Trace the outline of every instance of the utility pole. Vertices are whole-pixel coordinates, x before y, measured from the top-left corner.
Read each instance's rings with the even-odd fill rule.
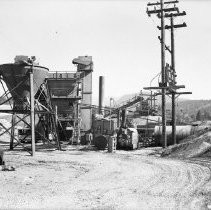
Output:
[[[161,84],[159,84],[159,88],[157,89],[161,89],[162,95],[162,140],[164,143],[164,147],[167,147],[166,125],[166,91],[167,87],[166,78],[166,72],[165,67],[166,63],[165,58],[165,19],[165,12],[178,11],[178,8],[174,7],[170,8],[164,8],[164,4],[168,3],[169,4],[176,3],[177,1],[164,2],[163,0],[160,0],[160,2],[154,3],[148,3],[148,6],[160,6],[160,9],[148,10],[147,8],[147,13],[150,17],[151,14],[157,14],[161,19],[161,27],[158,26],[158,27],[161,31],[161,39],[160,37],[161,45]]]
[[[161,26],[156,27],[161,31],[161,36],[158,37],[160,41],[161,45],[161,82],[158,87],[148,87],[143,89],[161,89],[161,94],[156,94],[162,96],[162,140],[164,143],[164,147],[167,147],[166,124],[166,95],[172,95],[172,139],[176,145],[176,114],[175,103],[176,95],[187,94],[191,94],[191,92],[176,92],[177,89],[186,87],[182,85],[178,86],[176,85],[175,56],[175,50],[174,33],[174,29],[177,28],[186,27],[186,23],[174,25],[174,17],[187,15],[185,12],[180,13],[176,5],[180,1],[166,1],[160,0],[160,2],[152,3],[148,3],[147,6],[154,6],[154,10],[150,10],[147,8],[147,15],[156,14],[161,20]],[[171,50],[165,43],[165,29],[171,29]],[[166,49],[171,55],[171,67],[169,70],[169,66],[166,62],[165,51]],[[171,26],[165,25],[165,18],[170,18]],[[164,4],[174,4],[174,7],[168,8],[164,8]],[[156,6],[160,6],[160,9],[157,9]]]
[[[172,137],[174,144],[177,144],[176,137],[176,114],[175,97],[175,93],[176,92],[172,91]],[[175,67],[175,51],[174,34],[174,20],[172,15],[171,20],[171,66],[174,74],[176,74]],[[176,82],[175,80],[174,82]]]
[[[164,143],[164,147],[167,147],[166,127],[166,80],[165,63],[165,23],[163,7],[164,7],[163,0],[160,1],[161,7],[161,42],[161,72],[162,78],[161,82],[162,88],[162,138]]]
[[[183,11],[182,13],[179,12],[175,14],[172,13],[165,16],[166,18],[170,17],[170,26],[165,26],[166,29],[170,29],[171,31],[171,48],[170,52],[171,56],[171,66],[173,77],[173,85],[176,85],[176,78],[175,61],[175,45],[174,32],[174,28],[179,28],[186,27],[186,23],[180,24],[175,25],[174,22],[174,17],[181,16],[187,15],[185,14],[187,13]],[[172,98],[172,137],[174,144],[177,144],[176,135],[176,108],[175,103],[176,95],[175,90],[172,89],[171,91],[172,95],[171,94]]]

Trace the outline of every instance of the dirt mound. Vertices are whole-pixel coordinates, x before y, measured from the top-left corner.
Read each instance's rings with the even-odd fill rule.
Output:
[[[184,158],[201,157],[206,157],[210,156],[211,158],[211,131],[208,131],[204,132],[200,132],[191,136],[186,139],[180,144],[171,146],[164,150],[161,155],[162,156],[180,157]]]

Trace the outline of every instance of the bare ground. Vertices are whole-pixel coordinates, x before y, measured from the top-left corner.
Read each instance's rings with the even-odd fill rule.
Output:
[[[160,158],[154,149],[146,149],[134,151],[118,151],[114,154],[110,154],[105,151],[100,151],[80,150],[81,147],[69,146],[66,151],[47,151],[37,152],[35,157],[31,157],[28,153],[21,151],[7,151],[5,156],[7,164],[15,167],[16,171],[0,171],[0,184],[1,188],[0,199],[0,208],[3,209],[106,209],[207,209],[211,203],[211,188],[209,162],[207,159],[201,162],[197,159],[193,159],[188,161]]]

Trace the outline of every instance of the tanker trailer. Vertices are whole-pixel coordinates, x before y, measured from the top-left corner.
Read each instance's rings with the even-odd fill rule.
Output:
[[[202,131],[202,133],[207,132],[210,128],[211,130],[211,125],[208,123],[203,123],[205,124],[189,125],[185,125],[181,126],[177,125],[176,128],[176,137],[177,143],[179,143],[183,140],[187,138],[189,136],[199,133],[199,135]],[[162,139],[162,126],[155,126],[154,132],[153,135],[156,141],[159,146],[164,146],[164,143]],[[167,145],[173,145],[174,143],[172,137],[172,126],[166,126],[167,141]]]
[[[180,141],[193,134],[193,126],[191,125],[185,125],[183,126],[176,126],[176,135],[177,143],[181,142]],[[165,145],[162,139],[162,126],[155,126],[154,132],[153,134],[156,142],[158,146],[163,146]],[[167,144],[168,145],[173,145],[174,143],[172,137],[172,126],[166,126]]]

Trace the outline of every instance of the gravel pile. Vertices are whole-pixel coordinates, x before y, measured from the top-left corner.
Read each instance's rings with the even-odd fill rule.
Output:
[[[199,133],[189,137],[182,142],[181,144],[170,146],[162,152],[161,156],[179,157],[184,158],[202,157],[209,156],[209,154],[211,158],[211,131],[201,132]]]

